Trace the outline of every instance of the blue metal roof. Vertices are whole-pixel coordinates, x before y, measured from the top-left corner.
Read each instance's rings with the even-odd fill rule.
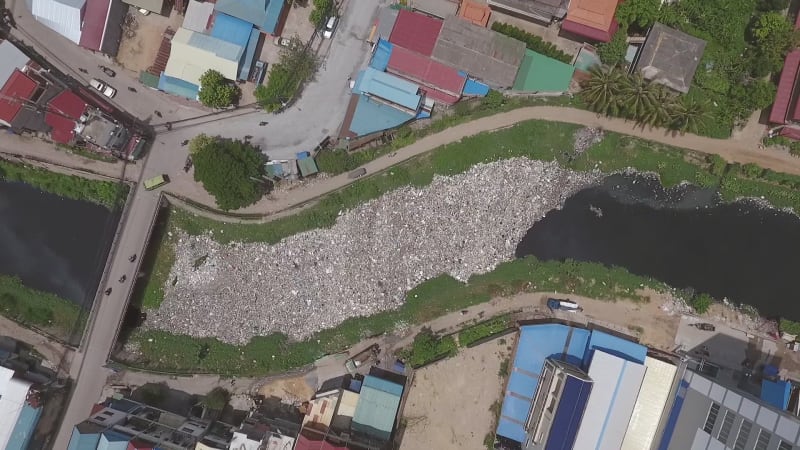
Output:
[[[573,448],[578,430],[580,426],[586,405],[593,386],[592,382],[571,376],[567,376],[560,400],[554,418],[546,446],[547,450],[569,450]]]
[[[413,116],[404,111],[391,106],[374,101],[363,95],[359,95],[359,99],[356,107],[350,127],[350,131],[359,136],[367,135],[373,133],[397,127],[411,120]]]
[[[479,82],[473,79],[468,78],[465,84],[463,91],[463,95],[468,96],[486,96],[490,90],[488,85]]]
[[[372,95],[412,110],[416,112],[419,108],[421,101],[421,97],[418,93],[420,86],[387,73],[378,71],[370,67],[360,72],[354,85],[353,92],[357,94],[367,94]]]
[[[259,28],[263,31],[270,34],[275,34],[278,23],[285,4],[285,0],[218,0],[214,10],[245,21]]]
[[[362,387],[367,387],[382,391],[399,397],[402,396],[403,386],[399,384],[380,378],[371,375],[367,375],[364,379]]]
[[[520,443],[524,442],[526,437],[525,431],[522,424],[513,421],[501,416],[498,422],[496,434]]]
[[[588,345],[584,357],[584,366],[588,366],[591,357],[594,349],[599,349],[605,352],[633,362],[643,364],[647,353],[647,348],[642,345],[619,337],[595,330],[591,334]]]
[[[127,450],[128,444],[130,437],[124,434],[112,430],[108,430],[103,432],[98,443],[97,450]]]
[[[73,430],[72,435],[68,446],[68,450],[96,450],[100,437],[100,433],[98,432],[81,433],[77,425]]]
[[[42,408],[34,408],[26,403],[23,407],[19,417],[6,446],[4,450],[26,450],[29,444],[35,428],[38,422],[42,412]]]
[[[235,17],[222,13],[218,12],[215,16],[213,27],[211,31],[211,36],[237,45],[241,47],[246,47],[250,38],[251,32],[253,29],[253,24]]]
[[[385,71],[392,53],[393,45],[388,41],[383,39],[379,39],[371,60],[369,66],[378,71]]]
[[[240,62],[242,55],[244,51],[244,47],[237,44],[197,32],[191,32],[187,44],[193,47],[212,53],[218,57],[232,61]]]
[[[196,100],[199,93],[199,86],[181,79],[168,76],[162,72],[162,73],[159,79],[158,89],[165,92],[192,100]]]
[[[567,349],[566,358],[565,356],[564,361],[577,367],[581,367],[582,360],[585,353],[591,332],[589,330],[578,328],[572,328],[569,344]]]
[[[785,380],[779,381],[772,381],[765,378],[762,382],[761,393],[760,398],[770,404],[782,410],[787,409],[791,394],[791,383]]]
[[[255,28],[251,26],[249,38],[246,45],[243,61],[240,68],[239,79],[247,80],[253,66],[255,54],[261,33]]]

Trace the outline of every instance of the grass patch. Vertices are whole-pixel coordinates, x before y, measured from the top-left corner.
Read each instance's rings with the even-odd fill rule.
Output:
[[[496,317],[461,330],[458,335],[459,346],[468,347],[475,343],[507,330],[511,326],[508,315],[504,315]]]
[[[68,152],[90,159],[103,162],[111,163],[115,164],[119,162],[119,159],[112,156],[107,155],[92,151],[82,147],[72,145],[60,144],[56,144],[56,148],[62,149]]]
[[[66,341],[70,340],[72,332],[82,322],[80,307],[69,301],[52,294],[24,286],[18,278],[0,274],[0,314],[24,325],[32,325],[42,329]]]
[[[444,336],[440,337],[435,335],[430,328],[423,328],[415,337],[411,346],[400,353],[400,357],[409,363],[413,368],[418,368],[442,359],[454,356],[458,351],[458,346],[452,336]]]
[[[146,252],[143,256],[142,269],[146,276],[137,280],[132,298],[133,304],[143,310],[159,308],[164,298],[163,288],[168,281],[170,271],[175,261],[175,248],[174,233],[177,231],[171,218],[176,213],[182,211],[172,208],[165,208],[159,211],[159,216],[153,230]]]
[[[43,169],[21,164],[14,163],[0,159],[0,178],[9,182],[22,182],[41,190],[60,196],[76,200],[93,202],[111,209],[120,208],[124,203],[129,187],[124,183],[117,183],[108,181],[92,180],[73,175],[69,175],[52,172]]]

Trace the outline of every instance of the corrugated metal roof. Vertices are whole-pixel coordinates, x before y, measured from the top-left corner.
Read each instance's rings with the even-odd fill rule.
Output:
[[[74,427],[67,450],[96,450],[103,427],[92,423],[82,422]]]
[[[795,49],[788,54],[785,60],[779,81],[774,103],[769,116],[769,122],[776,124],[782,124],[786,123],[787,112],[792,99],[798,72],[800,68],[800,49]]]
[[[106,27],[106,23],[111,3],[110,0],[86,0],[86,7],[84,12],[83,25],[80,40],[80,45],[85,48],[95,51],[100,51]]]
[[[36,90],[39,84],[16,68],[13,73],[0,90],[1,97],[0,98],[0,123],[4,123],[6,126],[10,126],[11,121],[13,120],[22,108],[24,100],[30,99],[32,95]]]
[[[245,49],[244,56],[239,75],[239,79],[247,80],[253,67],[255,60],[255,53],[260,39],[262,35],[257,29],[251,26],[251,32]],[[256,80],[256,83],[260,83],[260,80]]]
[[[531,92],[566,92],[569,88],[575,68],[571,65],[562,62],[530,50],[526,50],[525,56],[523,60],[513,86],[513,90]]]
[[[473,79],[468,78],[465,84],[463,91],[463,95],[474,96],[483,96],[487,95],[490,89],[489,86]]]
[[[772,405],[781,410],[785,410],[788,405],[791,393],[792,384],[788,381],[782,380],[775,381],[764,379],[762,383],[760,398],[770,405]]]
[[[396,416],[401,397],[369,386],[364,385],[361,390],[359,399],[351,425],[353,431],[364,433],[370,436],[383,440],[388,440],[393,430]]]
[[[73,139],[75,122],[85,110],[87,105],[83,100],[74,93],[68,90],[65,90],[52,99],[49,103],[49,109],[61,113],[57,114],[48,111],[45,116],[45,122],[52,128],[51,133],[51,137],[55,142],[62,143],[68,143]],[[64,117],[65,115],[73,119]]]
[[[619,450],[632,414],[635,403],[646,369],[642,364],[632,362],[600,350],[594,350],[588,374],[595,382],[583,416],[592,419],[582,421],[575,443],[575,448],[582,449],[611,450]]]
[[[372,57],[369,66],[379,71],[385,71],[394,48],[393,44],[383,39],[379,39]]]
[[[638,450],[651,448],[655,439],[660,420],[668,402],[670,392],[677,370],[675,365],[652,358],[647,357],[644,364],[647,369],[633,411],[626,434],[621,446],[621,450]]]
[[[617,5],[620,0],[571,0],[569,6],[565,20],[599,31],[609,33],[609,37],[614,32],[609,32],[615,25],[616,22],[614,18]]]
[[[593,388],[592,380],[586,380],[567,375],[564,383],[564,387],[555,413],[553,417],[552,424],[546,446],[547,450],[572,450],[584,413],[585,408]]]
[[[362,387],[369,387],[375,389],[397,396],[401,396],[403,391],[403,386],[399,384],[377,377],[371,375],[367,375],[362,383]]]
[[[81,39],[82,11],[87,0],[31,0],[31,11],[36,20],[73,42],[79,45]]]
[[[263,31],[270,34],[274,33],[276,28],[285,4],[285,0],[218,0],[215,6],[215,10],[246,21],[258,27]]]
[[[0,61],[4,61],[0,66],[0,86],[3,86],[11,76],[15,69],[21,69],[26,66],[30,58],[9,41],[7,40],[0,43]]]
[[[382,8],[379,12],[377,22],[377,38],[389,39],[396,23],[399,12],[399,10],[391,8]]]
[[[164,72],[168,76],[181,79],[195,85],[200,86],[200,77],[209,69],[217,70],[229,79],[234,80],[238,77],[239,62],[244,51],[243,47],[206,35],[183,28],[179,28],[172,40],[170,57]]]
[[[285,6],[285,0],[269,0],[266,10],[265,18],[260,27],[264,32],[271,34],[276,34],[277,28],[283,9]]]
[[[235,17],[222,13],[217,13],[214,18],[213,26],[210,34],[211,36],[242,47],[246,47],[250,38],[251,32],[253,29],[253,24]]]
[[[192,31],[201,32],[205,32],[209,25],[210,19],[214,10],[215,4],[210,2],[200,2],[196,0],[190,0],[183,21],[182,27]]]
[[[357,136],[362,136],[397,127],[411,120],[415,116],[400,109],[372,100],[364,95],[357,95],[358,98],[349,127],[349,130]]]
[[[298,167],[302,176],[305,177],[318,173],[319,170],[315,161],[313,158],[306,158],[297,160]]]
[[[442,20],[406,10],[400,10],[389,39],[393,44],[401,46],[427,56],[431,55],[442,28],[443,24]]]
[[[591,334],[587,350],[584,359],[584,365],[586,365],[592,357],[592,350],[598,349],[610,354],[641,364],[643,364],[648,350],[645,346],[629,340],[600,331],[594,330]]]
[[[107,430],[102,433],[96,450],[127,450],[130,437],[124,434],[111,430]]]
[[[458,16],[478,26],[487,27],[491,13],[491,9],[487,4],[479,3],[469,0],[463,0],[458,11]]]
[[[42,413],[42,408],[34,408],[26,403],[22,408],[15,427],[7,444],[4,450],[27,450],[34,432]]]
[[[380,98],[400,106],[416,113],[421,102],[421,96],[417,93],[420,87],[415,84],[392,75],[368,67],[360,72],[354,85],[353,92],[359,94],[366,94]]]
[[[456,98],[460,97],[467,78],[460,74],[458,70],[422,55],[401,47],[397,47],[392,52],[388,62],[387,71],[397,74],[428,87],[442,91]]]
[[[593,27],[567,19],[565,19],[561,25],[561,30],[595,41],[604,42],[609,42],[618,28],[617,20],[613,19],[608,29],[600,29]]]
[[[10,440],[16,425],[21,415],[23,406],[25,402],[31,383],[13,378],[14,371],[0,366],[0,412],[1,410],[4,418],[0,422],[0,448],[5,448]]]

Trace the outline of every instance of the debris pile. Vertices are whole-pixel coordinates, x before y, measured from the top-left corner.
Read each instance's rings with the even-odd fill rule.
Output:
[[[604,137],[604,131],[600,128],[585,127],[578,130],[574,133],[573,152],[573,157],[577,157],[586,151],[594,145],[601,142]]]
[[[244,344],[254,336],[281,332],[293,339],[302,339],[319,330],[332,327],[351,317],[364,316],[399,307],[408,291],[424,281],[445,273],[465,282],[472,274],[489,272],[499,263],[512,259],[517,245],[530,227],[550,210],[560,207],[565,199],[577,190],[597,181],[602,174],[574,172],[562,168],[555,163],[516,158],[472,167],[468,172],[450,177],[436,176],[429,186],[422,188],[403,187],[341,214],[332,228],[314,230],[291,236],[277,244],[249,243],[218,244],[210,234],[193,236],[180,233],[176,247],[176,259],[165,287],[165,299],[159,310],[148,314],[146,326],[198,337],[216,337],[228,343]]]

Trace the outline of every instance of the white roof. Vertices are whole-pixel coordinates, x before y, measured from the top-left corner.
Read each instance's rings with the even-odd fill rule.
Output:
[[[233,437],[230,443],[228,448],[231,450],[257,450],[262,442],[249,439],[246,434],[237,431],[233,433]]]
[[[0,66],[0,87],[2,87],[8,80],[15,69],[23,69],[29,61],[29,57],[21,51],[9,41],[3,41],[0,45],[0,61],[4,61]]]
[[[199,33],[183,28],[179,28],[171,42],[170,58],[164,71],[166,75],[184,80],[194,84],[200,87],[200,78],[207,70],[212,69],[220,72],[225,78],[236,80],[238,76],[239,61],[244,51],[242,47],[211,36]]]
[[[677,369],[675,365],[652,358],[646,357],[644,364],[647,368],[638,398],[637,398],[626,434],[622,444],[621,450],[638,450],[651,448],[662,415],[666,406]]]
[[[205,32],[210,18],[214,10],[215,3],[209,2],[201,2],[194,0],[190,0],[186,10],[182,27],[192,31],[201,32]]]
[[[588,374],[594,382],[575,441],[574,449],[620,450],[646,370],[644,366],[595,349]]]
[[[3,417],[0,421],[0,448],[6,448],[14,428],[22,411],[31,384],[27,382],[17,379],[12,379],[14,371],[0,366],[0,417]]]
[[[80,42],[82,21],[81,12],[87,0],[31,0],[32,15],[41,23],[77,44]]]

